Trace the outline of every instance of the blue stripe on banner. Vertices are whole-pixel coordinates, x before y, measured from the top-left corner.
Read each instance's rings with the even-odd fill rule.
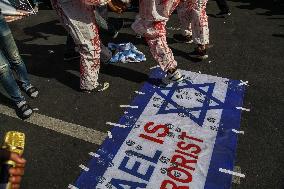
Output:
[[[223,111],[218,132],[217,135],[214,147],[208,172],[204,189],[230,189],[231,187],[232,175],[223,173],[219,171],[219,167],[220,168],[228,169],[233,171],[236,151],[237,141],[237,134],[231,131],[234,129],[239,130],[240,124],[241,110],[228,108],[225,108]],[[231,80],[229,83],[228,89],[225,101],[225,104],[229,103],[233,107],[242,107],[245,87],[243,86],[237,86],[241,81]]]
[[[152,84],[146,82],[146,84],[142,87],[141,92],[145,93],[145,95],[137,95],[134,100],[131,104],[131,106],[138,106],[140,107],[137,109],[126,110],[129,113],[120,118],[119,124],[129,126],[125,128],[114,127],[111,132],[113,137],[112,139],[108,138],[105,140],[99,149],[96,153],[101,156],[98,158],[94,158],[90,161],[88,165],[89,171],[87,172],[83,172],[77,180],[75,186],[81,189],[93,189],[100,182],[100,178],[111,164],[112,160],[125,140],[135,124],[137,120],[144,110],[155,91]],[[151,75],[150,80],[154,82],[157,79],[161,78],[164,74],[158,69],[154,69]]]

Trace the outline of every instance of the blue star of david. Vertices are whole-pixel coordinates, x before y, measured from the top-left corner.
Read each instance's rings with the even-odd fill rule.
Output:
[[[164,99],[164,101],[161,106],[157,113],[158,114],[178,113],[182,113],[184,115],[188,117],[195,122],[200,126],[202,126],[208,110],[215,109],[224,109],[226,106],[226,104],[222,102],[213,96],[212,95],[214,90],[215,84],[215,83],[194,84],[192,83],[188,80],[184,80],[182,83],[186,85],[179,85],[179,83],[174,83],[171,87],[167,87],[162,89],[158,89],[156,88],[155,92]],[[178,104],[174,101],[172,99],[173,94],[174,96],[175,91],[180,89],[184,89],[185,88],[192,88],[201,93],[205,96],[205,100],[203,102],[202,106],[198,107],[188,108],[182,106]],[[198,117],[192,114],[194,113],[191,112],[197,112],[195,111],[200,111],[200,113]],[[172,105],[175,109],[166,109],[168,105]],[[210,102],[214,101],[216,105],[210,106]],[[208,90],[206,92],[203,88],[208,86]],[[168,94],[165,94],[161,91],[168,91]]]

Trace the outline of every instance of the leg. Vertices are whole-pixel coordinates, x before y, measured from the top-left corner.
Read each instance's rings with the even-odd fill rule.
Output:
[[[112,52],[105,46],[104,45],[102,42],[101,44],[100,48],[101,46],[100,61],[102,63],[108,63],[112,57]]]
[[[188,2],[186,1],[181,1],[178,6],[177,9],[177,13],[181,27],[181,33],[179,34],[175,34],[173,35],[173,39],[177,42],[187,43],[191,43],[193,42],[192,37],[191,19],[188,9]]]
[[[5,32],[2,32],[2,34],[0,34],[0,45],[2,48],[4,56],[5,55],[9,62],[12,69],[15,70],[18,76],[19,81],[22,83],[22,86],[26,92],[31,86],[25,64],[24,63],[18,51],[18,49],[15,42],[11,32],[8,26],[3,17],[0,17],[0,25],[2,29],[5,29]]]
[[[71,35],[68,34],[65,47],[64,57],[64,61],[71,61],[75,59],[79,59],[80,58],[80,54],[77,52],[76,45]]]
[[[172,82],[178,82],[183,80],[183,77],[177,69],[177,63],[174,58],[173,54],[167,43],[166,38],[166,32],[165,25],[168,18],[177,6],[180,1],[175,1],[169,4],[165,3],[168,1],[165,1],[162,8],[165,8],[161,11],[164,13],[167,13],[165,18],[162,22],[161,20],[157,21],[152,21],[151,18],[147,19],[154,13],[150,10],[156,10],[154,2],[148,1],[140,1],[140,7],[139,14],[136,18],[135,22],[132,25],[132,29],[138,34],[144,36],[149,46],[151,52],[154,58],[159,64],[162,70],[166,72],[166,76],[163,80],[162,84],[159,86],[163,87]]]
[[[177,8],[177,13],[178,17],[181,27],[182,34],[185,36],[192,36],[191,22],[191,18],[188,9],[188,3],[185,1],[181,1]]]
[[[80,1],[71,1],[65,2],[53,1],[53,6],[56,11],[60,17],[67,30],[74,40],[78,47],[79,52],[81,56],[80,63],[80,88],[84,90],[92,90],[98,86],[98,77],[100,66],[100,42],[97,27],[95,24],[95,18],[92,6],[87,6]]]
[[[17,84],[10,68],[9,62],[8,61],[0,49],[0,80],[2,85],[8,94],[11,98],[14,103],[16,104],[20,102],[25,100],[25,99],[21,94],[20,90]],[[1,41],[1,37],[0,39]]]
[[[170,70],[176,69],[177,63],[174,58],[173,54],[167,43],[166,38],[166,31],[165,27],[167,18],[165,21],[154,21],[145,18],[150,17],[153,11],[147,11],[150,10],[155,10],[155,3],[148,1],[141,1],[140,4],[139,14],[136,18],[135,22],[131,26],[134,31],[138,34],[144,36],[149,46],[151,52],[154,58],[158,63],[163,71],[167,72]],[[178,5],[179,0],[169,4],[165,3],[164,7],[163,12],[168,12],[168,17],[173,12]]]
[[[191,26],[192,24],[192,33],[193,41],[197,46],[197,48],[193,52],[188,55],[193,58],[204,59],[208,58],[207,52],[206,51],[206,47],[209,43],[209,35],[208,20],[206,12],[206,8],[207,0],[189,0],[188,3],[188,11],[192,19]]]
[[[17,110],[18,114],[21,118],[25,119],[31,116],[33,112],[30,106],[26,103],[25,99],[21,94],[20,90],[16,82],[12,72],[8,61],[1,50],[0,51],[0,81],[2,85],[8,94],[11,98],[14,103]],[[2,40],[0,37],[0,41]]]
[[[208,18],[206,12],[206,8],[207,0],[189,0],[188,9],[190,16],[191,14],[192,21],[191,23],[193,31],[193,42],[196,44],[200,45],[204,45],[209,44],[209,37]]]
[[[148,24],[148,25],[152,24],[153,31],[155,31],[155,33],[145,33],[144,36],[149,46],[150,50],[151,53],[160,66],[162,70],[166,72],[171,69],[175,69],[177,67],[177,63],[174,58],[173,54],[167,43],[166,38],[166,34],[165,23],[163,22],[157,22],[153,23],[153,22]],[[154,34],[156,33],[157,35]]]

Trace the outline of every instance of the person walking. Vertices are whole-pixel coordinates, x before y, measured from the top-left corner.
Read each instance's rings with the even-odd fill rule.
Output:
[[[15,41],[13,37],[10,29],[5,20],[4,16],[0,12],[0,71],[0,81],[2,85],[12,100],[15,105],[17,112],[21,118],[25,119],[31,116],[33,112],[32,108],[28,104],[25,99],[25,98],[21,93],[21,88],[30,98],[36,98],[39,96],[39,92],[37,88],[32,85],[29,79],[26,67],[18,51]],[[12,72],[13,69],[17,75],[19,82],[19,86]]]
[[[104,91],[109,88],[109,82],[99,82],[98,79],[100,67],[100,60],[101,44],[100,40],[94,12],[93,10],[93,6],[104,5],[108,2],[105,0],[51,0],[52,5],[69,34],[71,35],[78,48],[78,52],[80,53],[80,87],[82,91],[90,93],[93,92],[99,92]]]
[[[207,51],[207,47],[209,43],[209,35],[208,18],[206,12],[206,8],[207,0],[185,0],[180,3],[177,8],[178,17],[181,25],[181,34],[173,34],[173,39],[178,42],[188,43],[192,43],[196,44],[195,50],[189,54],[190,57],[200,59],[207,59],[208,57]]]

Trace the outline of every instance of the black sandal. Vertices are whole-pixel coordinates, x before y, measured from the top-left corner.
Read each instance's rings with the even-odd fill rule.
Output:
[[[26,103],[24,104],[19,107],[16,105],[17,112],[20,118],[25,119],[29,118],[32,114],[33,112],[32,108]]]
[[[36,87],[32,86],[25,91],[26,93],[29,97],[34,99],[38,97],[39,95],[39,91]]]

